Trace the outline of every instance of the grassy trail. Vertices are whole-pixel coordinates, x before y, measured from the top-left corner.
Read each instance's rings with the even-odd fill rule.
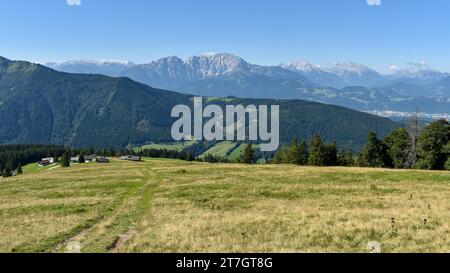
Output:
[[[365,252],[368,241],[379,241],[384,252],[450,252],[450,172],[439,172],[346,168],[323,168],[271,165],[210,164],[147,158],[145,162],[137,163],[114,160],[109,164],[79,164],[70,168],[38,169],[17,177],[0,180],[0,247],[0,252],[65,252],[67,244],[72,241],[81,242],[82,252]]]
[[[134,227],[141,219],[144,213],[149,209],[151,202],[151,197],[157,184],[155,179],[146,168],[140,168],[141,176],[142,174],[141,183],[132,188],[124,195],[116,206],[104,217],[89,228],[81,232],[75,236],[69,239],[66,243],[73,241],[80,242],[83,246],[83,251],[88,252],[118,252],[120,248],[130,237],[133,233]],[[56,250],[65,250],[61,246]]]
[[[61,178],[59,174],[63,172],[73,173],[72,179],[63,178],[54,186],[50,187],[53,191],[49,195],[41,193],[46,190],[44,185],[38,186],[40,194],[39,203],[55,202],[57,207],[61,210],[61,214],[66,214],[71,218],[77,218],[82,215],[78,221],[70,220],[57,227],[64,230],[44,238],[40,238],[45,225],[34,229],[33,239],[20,243],[23,234],[14,234],[19,244],[8,250],[14,252],[65,252],[67,243],[74,241],[80,242],[83,246],[83,252],[105,252],[118,250],[116,245],[124,234],[130,231],[148,209],[151,203],[151,196],[158,181],[150,174],[147,164],[143,163],[130,166],[116,161],[110,165],[118,167],[118,171],[125,171],[126,177],[109,173],[109,165],[87,164],[76,165],[68,169],[58,169],[49,175]],[[64,221],[58,211],[54,211],[55,206],[43,207],[39,216],[32,213],[36,206],[42,206],[34,203],[29,210],[27,204],[23,204],[20,213],[15,217],[29,219],[33,217],[36,221],[36,226],[42,221],[48,222],[43,217],[49,218],[47,213]],[[38,179],[37,186],[41,180],[46,184],[52,183],[44,178],[50,174],[48,169],[44,168],[39,171],[35,171],[28,175],[23,186]],[[75,204],[80,210],[69,211],[72,206],[70,198],[81,199],[83,204]],[[0,205],[0,212],[4,217],[17,208],[2,209]],[[34,190],[28,191],[21,191],[25,198],[33,194]],[[96,178],[94,170],[98,171],[99,178]],[[7,189],[5,182],[0,189]],[[101,177],[103,176],[108,177],[105,182]],[[74,194],[69,193],[76,187]],[[8,225],[7,221],[1,223]]]

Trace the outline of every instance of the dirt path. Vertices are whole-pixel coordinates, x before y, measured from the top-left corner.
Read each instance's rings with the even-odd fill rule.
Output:
[[[136,233],[135,227],[146,213],[149,208],[151,203],[151,199],[156,183],[154,177],[151,177],[148,167],[141,169],[142,177],[142,184],[138,187],[126,193],[122,199],[111,211],[89,227],[84,229],[57,246],[55,252],[64,252],[67,245],[71,242],[80,242],[82,246],[82,252],[108,252],[117,253]]]
[[[128,231],[128,232],[124,234],[119,236],[119,240],[117,242],[111,250],[112,253],[118,253],[120,249],[124,246],[127,241],[128,241],[137,233],[135,229],[133,228]]]
[[[158,172],[154,172],[154,170],[146,170],[147,174],[145,176],[148,180],[147,188],[144,192],[141,202],[139,210],[140,211],[139,218],[135,225],[131,226],[125,234],[119,235],[118,239],[110,250],[111,253],[118,253],[127,242],[138,232],[136,229],[137,224],[138,224],[150,209],[151,205],[151,200],[153,196],[154,191],[157,186],[157,181],[161,181],[161,176]],[[150,176],[153,176],[151,180]]]

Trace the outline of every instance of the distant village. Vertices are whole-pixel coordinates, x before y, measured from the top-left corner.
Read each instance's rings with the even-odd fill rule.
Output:
[[[33,145],[7,145],[1,146],[4,151],[0,150],[0,179],[9,177],[13,177],[24,173],[23,166],[24,166],[26,172],[32,171],[36,168],[42,168],[47,167],[52,168],[60,166],[64,168],[69,167],[72,165],[87,163],[109,164],[113,158],[118,160],[127,161],[138,162],[142,161],[142,157],[137,155],[133,155],[131,151],[118,153],[111,149],[100,151],[96,154],[85,150],[70,150],[57,146]],[[46,157],[41,158],[44,154]],[[48,156],[52,154],[55,156]]]
[[[83,162],[81,163],[90,163],[94,162],[104,164],[109,163],[111,159],[108,157],[102,156],[98,156],[94,154],[93,155],[89,155],[70,157],[70,163],[80,163],[80,158],[83,157]],[[44,167],[57,163],[56,159],[53,157],[49,157],[47,158],[43,158],[39,161],[37,163],[40,167]],[[122,156],[121,155],[120,160],[131,161],[141,161],[141,156],[128,155],[126,156]]]

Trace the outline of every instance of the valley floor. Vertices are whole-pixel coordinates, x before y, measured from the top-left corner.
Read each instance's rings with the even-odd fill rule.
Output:
[[[67,169],[53,168],[30,172],[17,177],[0,180],[0,252],[65,252],[69,242],[80,241],[83,252],[366,252],[369,241],[381,242],[382,252],[450,252],[450,172],[438,172],[345,168],[321,168],[274,165],[247,166],[235,164],[220,164],[192,163],[173,160],[147,159],[140,163],[113,160],[110,164],[80,164]]]

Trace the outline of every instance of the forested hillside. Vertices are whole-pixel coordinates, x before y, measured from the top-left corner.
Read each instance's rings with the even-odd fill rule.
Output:
[[[153,88],[126,78],[113,78],[105,76],[61,73],[40,65],[0,58],[0,144],[28,143],[37,144],[55,144],[73,147],[90,147],[99,148],[108,147],[119,148],[151,142],[164,142],[171,141],[170,129],[174,120],[170,114],[173,106],[180,104],[192,105],[192,96]],[[205,103],[226,104],[279,104],[281,109],[280,124],[280,137],[282,142],[289,142],[294,138],[308,139],[319,133],[327,140],[336,140],[340,146],[357,150],[361,148],[369,131],[377,131],[381,137],[400,125],[387,119],[340,107],[297,100],[285,101],[229,98],[225,99],[210,99],[205,99]]]

